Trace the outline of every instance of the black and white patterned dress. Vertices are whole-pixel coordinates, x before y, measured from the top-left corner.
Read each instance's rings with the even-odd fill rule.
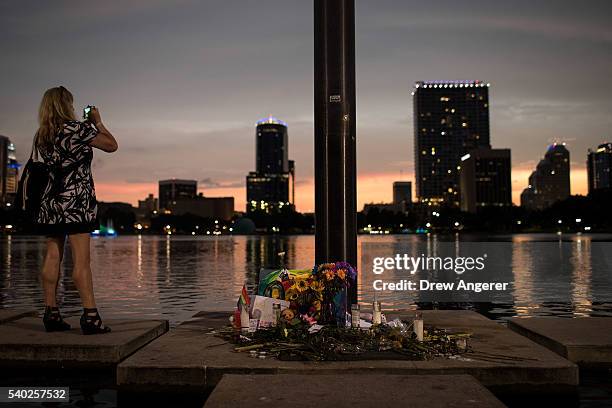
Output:
[[[38,222],[40,233],[47,235],[61,235],[90,232],[98,228],[97,221],[97,204],[91,168],[93,153],[92,148],[89,144],[99,131],[94,125],[88,122],[68,121],[63,126],[56,136],[53,147],[49,149],[39,148],[39,156],[50,168],[50,181],[42,196],[41,206],[38,216]]]

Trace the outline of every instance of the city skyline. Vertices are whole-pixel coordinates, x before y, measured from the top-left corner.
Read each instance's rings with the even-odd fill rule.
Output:
[[[308,2],[265,2],[261,5],[206,5],[184,0],[178,7],[158,2],[107,2],[103,4],[4,4],[0,6],[0,36],[5,64],[0,81],[5,91],[0,97],[0,132],[16,143],[18,160],[23,163],[29,154],[38,103],[44,89],[62,83],[75,93],[77,111],[89,102],[99,106],[106,123],[119,138],[120,151],[111,157],[97,152],[94,165],[98,198],[102,201],[124,201],[135,203],[157,189],[157,180],[168,178],[197,178],[206,196],[236,196],[236,208],[245,208],[244,175],[254,168],[253,123],[270,113],[288,122],[293,156],[299,168],[296,178],[297,210],[310,211],[314,209],[312,79],[312,5]],[[585,9],[568,2],[516,3],[511,10],[507,5],[473,1],[473,8],[442,1],[433,5],[390,1],[378,4],[358,4],[356,25],[358,193],[358,209],[366,202],[391,202],[393,180],[414,181],[412,109],[411,94],[413,83],[420,80],[485,78],[490,84],[491,145],[511,148],[513,160],[512,185],[515,203],[546,146],[555,141],[566,142],[572,154],[572,194],[587,194],[586,151],[610,139],[612,85],[605,80],[612,58],[608,52],[612,36],[606,20],[611,5],[595,1]],[[275,25],[258,24],[271,17]],[[44,55],[45,67],[34,61]],[[530,17],[522,17],[528,8]]]

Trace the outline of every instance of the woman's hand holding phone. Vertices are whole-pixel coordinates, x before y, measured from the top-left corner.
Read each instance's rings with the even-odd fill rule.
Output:
[[[91,123],[97,124],[101,123],[101,117],[99,111],[97,107],[91,107],[90,111],[89,112],[88,118]]]

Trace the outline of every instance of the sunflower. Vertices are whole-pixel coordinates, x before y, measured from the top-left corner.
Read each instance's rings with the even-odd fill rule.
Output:
[[[295,287],[298,292],[302,292],[308,289],[308,284],[305,279],[300,279],[295,283]]]
[[[344,269],[338,269],[337,271],[337,275],[341,280],[345,280],[346,276],[346,270]]]
[[[329,281],[333,280],[335,276],[334,272],[331,270],[327,270],[324,275],[326,280]]]
[[[316,292],[321,292],[324,290],[324,286],[322,282],[318,281],[313,281],[310,286],[310,288]]]
[[[285,293],[285,300],[292,302],[297,300],[299,297],[299,293],[297,289],[291,288]]]

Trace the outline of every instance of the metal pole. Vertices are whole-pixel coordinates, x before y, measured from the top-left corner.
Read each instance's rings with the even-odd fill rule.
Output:
[[[315,254],[317,264],[325,262],[345,261],[356,267],[357,263],[356,213],[355,72],[355,27],[354,0],[314,0],[314,95],[315,117],[314,125],[315,149],[315,217],[316,221]],[[353,287],[349,296],[350,302],[356,302],[356,287]]]

